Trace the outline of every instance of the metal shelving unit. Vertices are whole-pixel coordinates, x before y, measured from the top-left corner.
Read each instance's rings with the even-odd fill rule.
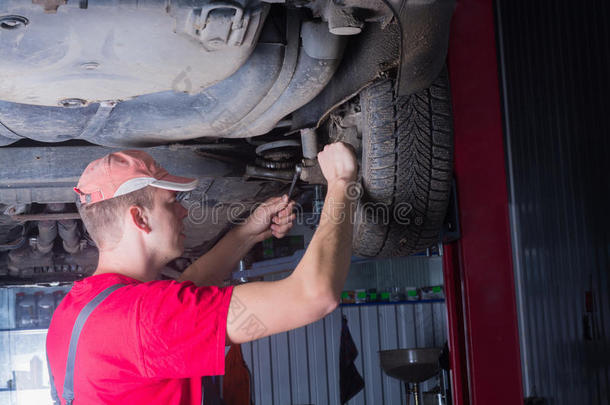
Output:
[[[51,293],[58,290],[67,291],[68,287],[6,287],[0,289],[0,312],[2,316],[0,320],[0,365],[0,404],[6,405],[53,404],[50,395],[48,374],[45,349],[47,329],[39,327],[17,328],[15,303],[17,294],[23,292],[30,294],[40,291]]]

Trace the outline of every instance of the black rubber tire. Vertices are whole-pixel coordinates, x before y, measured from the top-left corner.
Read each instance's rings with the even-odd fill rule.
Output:
[[[447,73],[445,69],[431,87],[409,96],[394,98],[394,81],[386,80],[375,83],[363,90],[360,95],[360,104],[363,118],[362,133],[362,158],[361,162],[364,194],[357,209],[353,243],[354,253],[361,256],[378,257],[406,256],[426,249],[437,243],[449,201],[452,179],[453,151],[453,133],[450,94]]]

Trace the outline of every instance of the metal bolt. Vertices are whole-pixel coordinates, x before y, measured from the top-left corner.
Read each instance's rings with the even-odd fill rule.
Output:
[[[326,16],[328,20],[329,30],[332,34],[345,36],[346,35],[354,35],[359,34],[362,30],[364,23],[355,15],[356,11],[354,8],[341,6],[332,1],[328,5],[326,12]]]
[[[29,20],[25,17],[17,15],[8,15],[0,17],[0,28],[7,30],[12,30],[24,27],[29,24]]]
[[[207,39],[206,44],[207,46],[213,48],[219,48],[225,45],[225,41],[219,38],[213,38],[208,40]]]
[[[99,68],[100,64],[96,62],[87,62],[80,65],[81,68],[87,70],[95,70]]]
[[[87,103],[87,101],[82,99],[76,98],[66,98],[66,99],[59,100],[58,105],[65,108],[76,108],[85,106]]]

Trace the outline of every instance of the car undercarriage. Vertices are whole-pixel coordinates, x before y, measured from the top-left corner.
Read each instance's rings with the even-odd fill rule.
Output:
[[[454,0],[396,1],[347,0],[343,1],[118,1],[10,0],[0,4],[0,205],[0,266],[3,282],[51,282],[79,278],[95,270],[98,252],[79,219],[72,190],[87,163],[116,149],[143,148],[171,172],[201,180],[185,205],[215,212],[215,221],[195,220],[192,214],[186,224],[186,248],[182,264],[201,255],[257,203],[288,190],[295,175],[298,181],[293,196],[304,211],[314,211],[324,184],[314,155],[328,142],[349,142],[356,150],[361,164],[360,202],[356,218],[355,254],[372,257],[406,255],[425,249],[437,241],[448,204],[451,185],[452,145],[451,108],[444,62],[450,21]]]

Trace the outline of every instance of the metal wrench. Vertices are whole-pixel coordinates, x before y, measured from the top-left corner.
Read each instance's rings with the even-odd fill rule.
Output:
[[[297,180],[302,170],[302,168],[300,165],[296,165],[295,168],[295,173],[292,180],[290,188],[288,194],[288,198],[289,200],[291,196],[295,186]]]

